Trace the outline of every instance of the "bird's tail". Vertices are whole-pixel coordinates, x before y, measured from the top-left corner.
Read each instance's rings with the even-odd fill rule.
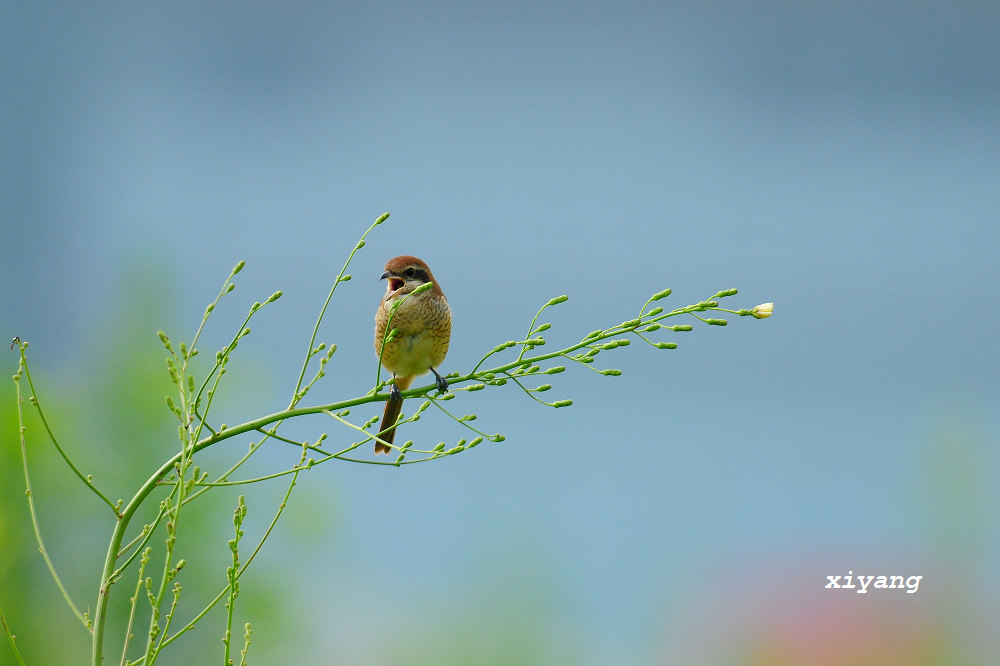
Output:
[[[400,413],[403,402],[402,398],[395,400],[390,398],[386,403],[379,430],[378,438],[375,443],[375,454],[386,453],[390,453],[396,430],[395,425]],[[409,376],[404,377],[395,377],[394,382],[397,388],[401,391],[408,389],[415,377]]]

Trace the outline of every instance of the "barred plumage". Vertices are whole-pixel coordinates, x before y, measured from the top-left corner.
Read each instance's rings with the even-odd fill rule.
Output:
[[[380,302],[375,319],[375,353],[380,356],[383,366],[394,374],[393,396],[387,401],[380,427],[379,441],[375,443],[375,452],[389,454],[395,434],[395,426],[404,400],[396,394],[407,389],[416,377],[430,371],[434,373],[440,391],[447,391],[447,383],[436,370],[447,354],[451,330],[451,310],[440,286],[436,281],[426,263],[415,257],[405,255],[388,260],[382,278],[388,280],[386,294]],[[387,329],[397,329],[397,335],[382,349]],[[430,290],[410,296],[413,291],[427,282],[435,283]],[[390,317],[392,305],[401,300],[401,304]]]

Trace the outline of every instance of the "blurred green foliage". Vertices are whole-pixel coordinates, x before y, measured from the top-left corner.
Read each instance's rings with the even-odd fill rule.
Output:
[[[95,485],[113,500],[126,499],[177,448],[177,422],[163,401],[173,391],[156,330],[186,330],[172,315],[169,269],[137,263],[122,273],[121,288],[93,335],[80,335],[79,366],[49,373],[38,369],[44,351],[31,346],[27,356],[42,410],[60,443],[84,474],[93,474]],[[372,663],[427,664],[566,663],[570,648],[553,642],[549,611],[539,591],[546,587],[542,562],[519,563],[504,580],[485,581],[472,598],[444,596],[449,615],[464,618],[453,626],[393,631],[371,654]],[[0,606],[27,664],[71,664],[89,661],[91,636],[68,609],[39,554],[25,496],[14,385],[10,380],[0,383],[0,541]],[[287,513],[279,534],[263,547],[296,559],[270,559],[267,554],[244,575],[234,623],[234,653],[242,648],[243,623],[250,621],[255,628],[250,663],[279,663],[290,659],[305,663],[336,663],[337,653],[319,656],[303,609],[316,602],[290,572],[306,565],[296,543],[318,547],[316,529],[321,525],[326,539],[340,525],[326,491],[305,484],[295,488],[294,504],[324,508]],[[73,475],[49,441],[22,378],[22,406],[31,477],[43,538],[52,560],[77,606],[92,616],[102,564],[115,519],[108,508]],[[178,555],[188,562],[178,579],[184,590],[172,634],[223,589],[237,495],[248,494],[249,517],[256,521],[242,547],[241,560],[245,559],[263,528],[273,515],[285,486],[281,483],[215,489],[182,511]],[[221,602],[197,627],[165,650],[158,664],[204,663],[221,658],[225,611]],[[118,663],[138,572],[137,561],[116,584],[111,596],[104,662]],[[134,659],[144,645],[149,606],[141,599],[128,654]],[[162,569],[163,525],[149,543],[155,550],[145,574],[157,582]],[[151,497],[133,525],[135,529],[155,516],[156,501]],[[252,382],[227,384],[227,400],[243,398]],[[14,660],[5,639],[0,645],[0,665]],[[215,466],[211,450],[205,452],[202,468]],[[489,616],[470,614],[473,607],[490,607]],[[17,351],[10,351],[10,370],[16,369]]]
[[[146,265],[125,270],[119,300],[106,311],[95,335],[79,335],[81,366],[77,372],[43,373],[30,366],[41,407],[61,444],[84,474],[93,474],[95,485],[114,500],[128,497],[177,446],[177,421],[164,405],[164,396],[173,393],[156,330],[170,324],[169,271]],[[31,524],[20,453],[14,385],[9,380],[0,385],[0,496],[0,604],[27,664],[82,664],[90,655],[90,635],[67,608],[41,558]],[[43,539],[57,569],[77,606],[92,613],[103,560],[115,519],[108,507],[81,484],[55,451],[28,396],[27,380],[22,379],[23,417],[31,477]],[[183,514],[181,555],[190,562],[179,579],[184,590],[177,622],[185,622],[223,587],[236,492],[217,491],[188,506]],[[118,662],[137,572],[135,564],[116,584],[111,599],[106,662]],[[171,646],[160,663],[177,663],[220,651],[221,624],[209,615],[203,624]],[[240,597],[245,607],[253,609],[254,619],[265,623],[273,619],[274,597],[282,593],[277,586],[261,586]],[[142,601],[128,654],[142,648],[148,624],[148,604]],[[158,534],[150,542],[155,552],[146,575],[158,580],[163,540]],[[150,501],[136,522],[136,528],[155,515],[156,501]],[[0,664],[12,656],[5,640],[0,649]],[[44,350],[28,348],[29,363]],[[16,369],[16,351],[9,352]],[[244,616],[237,604],[237,618]]]

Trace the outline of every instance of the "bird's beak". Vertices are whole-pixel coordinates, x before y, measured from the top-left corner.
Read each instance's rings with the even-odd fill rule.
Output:
[[[404,280],[391,271],[385,271],[382,275],[380,279],[389,279],[388,290],[391,292],[395,292],[402,288],[405,284]]]

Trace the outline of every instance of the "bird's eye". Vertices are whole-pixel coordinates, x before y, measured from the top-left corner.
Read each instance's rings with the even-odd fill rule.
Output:
[[[404,275],[409,278],[413,278],[415,276],[416,272],[414,268],[410,267],[411,268],[407,268],[404,272]]]

